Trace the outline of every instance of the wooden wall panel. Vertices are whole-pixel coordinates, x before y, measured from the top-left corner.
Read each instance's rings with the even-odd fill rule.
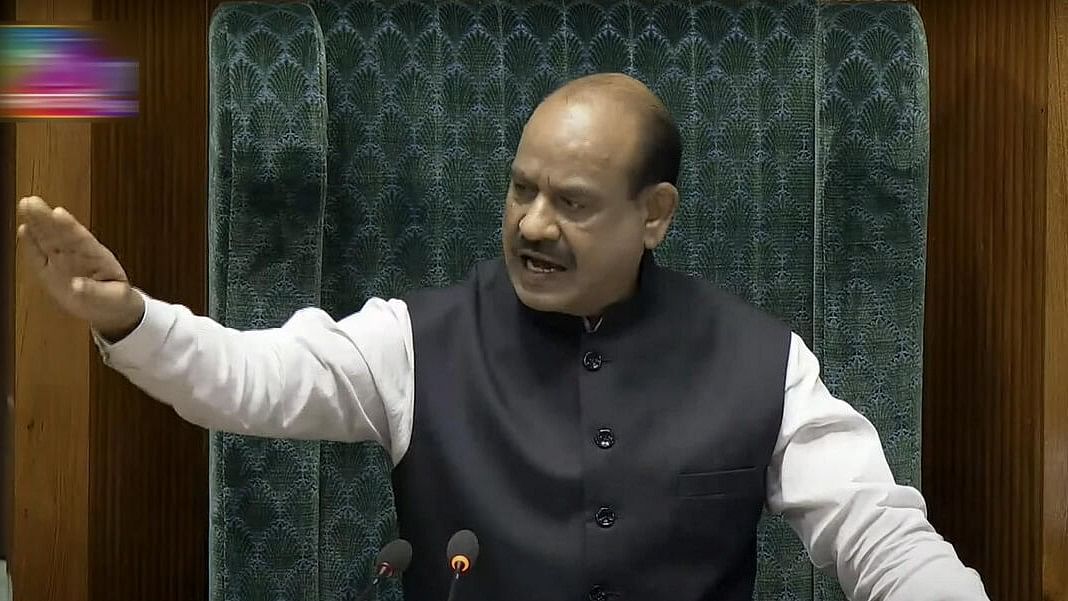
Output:
[[[13,309],[14,252],[14,211],[10,207],[15,196],[14,149],[14,124],[0,124],[0,194],[7,204],[0,212],[0,290],[0,455],[0,540],[0,558],[7,559],[10,546],[11,515],[13,480],[12,476],[13,462],[12,454],[14,434],[12,408],[8,406],[14,396]]]
[[[85,324],[64,317],[21,265],[16,274],[16,381],[13,581],[16,598],[36,601],[136,599],[195,601],[207,598],[207,433],[182,421],[173,411],[146,396],[101,362]],[[205,311],[206,197],[206,59],[208,19],[217,0],[17,0],[17,17],[24,21],[105,21],[140,64],[141,110],[137,118],[116,122],[19,123],[15,131],[16,197],[35,194],[70,210],[116,253],[134,283],[152,295]]]
[[[1057,64],[1057,44],[1051,45],[1050,11],[1064,11],[1064,0],[917,0],[927,29],[932,78],[932,149],[925,366],[923,485],[933,523],[957,548],[965,561],[980,570],[992,599],[1034,600],[1068,598],[1053,588],[1053,562],[1063,561],[1065,516],[1053,488],[1065,482],[1063,464],[1051,456],[1065,451],[1064,382],[1064,340],[1063,293],[1066,277],[1062,241],[1049,226],[1064,216],[1063,195],[1056,201],[1051,174],[1064,166],[1063,152],[1058,166],[1048,129],[1062,109],[1052,97],[1051,64]]]
[[[81,601],[87,599],[88,561],[88,460],[90,339],[84,325],[64,315],[17,260],[15,292],[15,367],[13,519],[11,573],[15,598]],[[21,123],[16,126],[16,192],[19,197],[34,194],[61,201],[75,217],[90,223],[90,125],[81,123]],[[89,0],[16,0],[16,16],[21,20],[87,19],[92,15]]]
[[[96,0],[95,18],[113,23],[140,61],[141,105],[137,120],[93,125],[93,230],[123,263],[132,282],[150,294],[203,313],[206,305],[206,235],[207,29],[210,6],[203,0],[177,2],[166,0]],[[168,407],[149,398],[115,372],[93,360],[93,434],[90,447],[93,469],[90,492],[93,519],[90,526],[92,599],[150,599],[161,601],[195,601],[207,598],[208,461],[206,432],[183,421]]]
[[[90,338],[83,324],[63,314],[18,260],[16,264],[15,317],[16,322],[14,436],[15,457],[13,546],[11,570],[14,591],[17,597],[79,600],[87,599],[88,533],[88,459]],[[60,201],[76,218],[90,222],[89,164],[90,154],[90,125],[79,123],[29,123],[16,125],[16,188],[18,196],[34,194]],[[66,18],[89,18],[89,4],[80,0],[20,0],[17,7],[19,19],[53,20],[58,12]]]
[[[86,600],[88,549],[88,460],[90,340],[83,324],[63,314],[19,261],[16,265],[15,316],[14,494],[11,571],[14,591],[47,591],[49,599]],[[79,219],[89,220],[89,126],[84,124],[18,124],[17,129],[17,196],[36,194],[53,199],[63,199],[63,205]]]
[[[15,233],[13,204],[16,197],[15,174],[15,124],[3,121],[0,125],[0,196],[3,200],[0,210],[0,558],[7,559],[9,554],[12,522],[13,460],[12,454],[14,433],[11,401],[14,395],[13,309],[14,255]],[[15,21],[15,0],[0,0],[0,21]]]
[[[1046,291],[1044,425],[1043,429],[1044,485],[1043,538],[1043,590],[1047,601],[1068,600],[1068,0],[1050,0],[1048,136],[1045,272]]]

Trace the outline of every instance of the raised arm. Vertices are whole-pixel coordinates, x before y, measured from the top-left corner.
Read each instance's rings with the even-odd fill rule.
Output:
[[[337,322],[319,308],[300,309],[280,328],[246,331],[227,328],[206,317],[194,315],[187,308],[157,300],[132,287],[116,257],[63,208],[53,209],[37,197],[20,201],[18,237],[31,268],[61,307],[89,323],[105,362],[155,398],[172,406],[183,418],[207,428],[260,436],[348,441],[379,441],[390,451],[395,463],[404,455],[409,439],[414,380],[410,322],[405,304],[398,300],[370,299],[360,311]]]

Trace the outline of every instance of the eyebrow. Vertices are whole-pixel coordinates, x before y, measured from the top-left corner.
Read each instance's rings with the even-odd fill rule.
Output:
[[[549,185],[556,193],[567,197],[595,199],[598,195],[595,187],[579,181],[565,181],[563,184],[555,185],[550,180]],[[510,169],[510,174],[512,179],[527,182],[533,182],[536,180],[516,165],[512,165]]]
[[[597,197],[596,188],[585,183],[573,182],[566,182],[561,185],[553,186],[554,190],[560,195],[571,198],[582,198],[593,199]]]
[[[524,171],[520,168],[513,164],[510,169],[510,175],[512,179],[530,181],[533,179]]]

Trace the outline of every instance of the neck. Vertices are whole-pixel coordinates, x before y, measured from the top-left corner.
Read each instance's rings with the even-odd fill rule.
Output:
[[[636,294],[638,290],[641,269],[639,265],[639,269],[633,275],[619,293],[620,294],[613,295],[609,301],[603,303],[599,303],[596,310],[585,312],[583,319],[589,323],[594,324],[598,323],[606,312],[612,307],[620,304],[630,299]]]

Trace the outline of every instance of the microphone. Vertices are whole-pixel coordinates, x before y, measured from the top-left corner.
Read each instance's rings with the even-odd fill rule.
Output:
[[[375,574],[371,583],[356,597],[355,601],[365,601],[383,578],[398,577],[410,564],[412,556],[412,548],[410,543],[403,539],[396,539],[384,546],[379,552],[375,560]]]
[[[447,547],[447,555],[450,569],[454,574],[449,588],[448,601],[454,601],[456,592],[456,586],[461,576],[469,572],[474,566],[479,553],[479,543],[475,534],[467,529],[456,532],[451,538]]]

